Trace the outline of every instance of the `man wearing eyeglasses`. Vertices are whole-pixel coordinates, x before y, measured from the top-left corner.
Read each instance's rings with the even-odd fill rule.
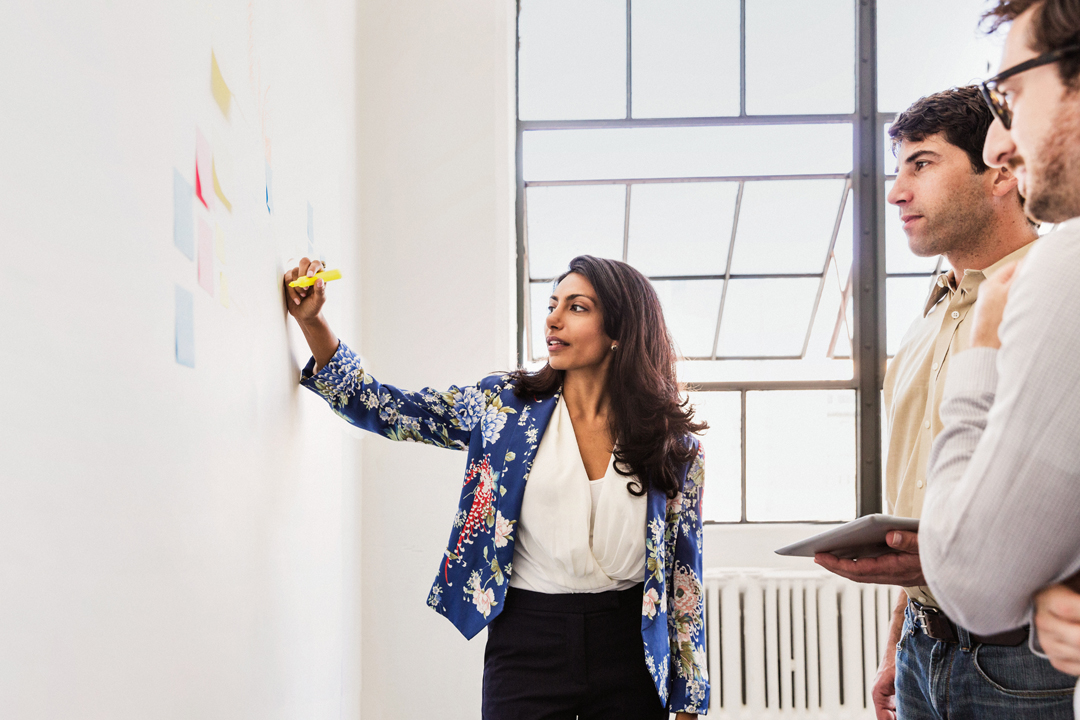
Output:
[[[923,257],[944,256],[953,269],[937,277],[924,308],[906,334],[886,373],[884,391],[889,433],[885,489],[890,514],[919,518],[926,491],[926,469],[932,440],[941,429],[938,407],[952,357],[969,347],[970,312],[983,283],[1000,268],[1025,256],[1038,234],[1026,217],[1014,174],[1007,169],[991,169],[982,160],[983,141],[994,118],[976,87],[961,87],[923,97],[896,117],[889,130],[897,162],[897,176],[887,200],[897,207],[912,252]],[[874,683],[872,695],[878,720],[937,718],[964,720],[1070,719],[1072,682],[1026,648],[1027,630],[982,637],[954,625],[939,609],[921,573],[916,533],[894,533],[890,543],[896,551],[878,558],[847,560],[821,553],[814,559],[826,569],[856,581],[904,586],[892,619],[889,642]],[[995,654],[991,667],[1006,667],[1010,685],[1020,691],[1056,689],[1056,698],[1015,696],[1004,703],[998,690],[986,685],[970,651],[976,642]]]
[[[1080,3],[1075,0],[1000,0],[990,14],[999,23],[1011,22],[1002,63],[1005,70],[984,84],[983,92],[996,117],[987,137],[983,156],[988,165],[1013,169],[1032,217],[1059,224],[1029,255],[1020,270],[1007,269],[985,283],[974,311],[971,349],[956,356],[940,410],[944,426],[931,453],[927,495],[920,533],[923,571],[945,612],[976,632],[1002,632],[1034,620],[1033,649],[1046,651],[1056,668],[1080,675],[1080,597],[1058,584],[1080,571],[1080,288],[1076,273],[1080,265]]]

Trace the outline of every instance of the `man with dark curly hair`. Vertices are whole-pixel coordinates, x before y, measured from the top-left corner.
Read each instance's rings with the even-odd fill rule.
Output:
[[[942,427],[938,409],[946,377],[959,372],[951,359],[970,345],[970,312],[983,283],[1001,268],[1024,257],[1037,237],[1036,227],[1025,216],[1015,176],[1008,168],[990,168],[983,160],[983,143],[994,118],[977,87],[961,87],[923,97],[898,116],[889,130],[897,160],[897,178],[887,200],[898,208],[911,251],[920,256],[944,255],[953,269],[939,276],[923,311],[907,332],[887,371],[884,388],[889,437],[886,471],[886,496],[890,514],[919,518],[927,488],[926,471],[932,441]],[[957,624],[942,611],[922,574],[917,533],[895,533],[889,540],[896,553],[850,561],[822,553],[816,560],[827,569],[856,581],[895,584],[905,587],[891,624],[889,642],[872,690],[877,718],[972,720],[1071,719],[1072,681],[1026,647],[1027,629],[980,636]],[[985,681],[987,673],[1017,692],[1010,696]]]
[[[987,135],[983,156],[989,166],[1011,170],[1017,177],[1031,217],[1057,224],[1019,268],[1007,268],[985,283],[973,316],[972,348],[953,359],[954,375],[948,382],[940,411],[945,425],[932,450],[921,534],[923,572],[945,612],[977,632],[1000,632],[1033,621],[1032,648],[1046,653],[1055,667],[1073,675],[1080,674],[1080,597],[1065,585],[1080,569],[1080,400],[1080,294],[1075,275],[1080,263],[1080,0],[1000,0],[987,16],[995,26],[1010,24],[1000,73],[983,84],[984,98],[996,117]]]

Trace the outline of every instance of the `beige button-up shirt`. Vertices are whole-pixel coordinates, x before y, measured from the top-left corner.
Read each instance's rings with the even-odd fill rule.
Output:
[[[922,317],[915,321],[905,335],[897,353],[890,363],[884,381],[884,400],[888,426],[889,440],[885,472],[885,487],[888,513],[904,517],[919,518],[926,490],[927,467],[933,441],[943,427],[939,410],[950,358],[970,346],[970,322],[968,318],[982,281],[1002,266],[1022,259],[1031,248],[1031,244],[1019,249],[982,271],[968,269],[958,283],[953,271],[939,275],[927,301]],[[923,604],[937,606],[927,586],[904,588],[909,597]]]

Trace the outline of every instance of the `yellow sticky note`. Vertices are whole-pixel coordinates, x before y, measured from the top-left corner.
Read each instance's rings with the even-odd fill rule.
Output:
[[[230,212],[232,208],[231,204],[222,191],[216,172],[216,167],[213,161],[211,162],[212,168],[213,184],[214,192],[225,208]]]
[[[222,305],[227,308],[230,306],[228,283],[227,278],[224,272],[219,273],[219,298]]]
[[[215,224],[215,248],[217,257],[222,264],[226,264],[225,251],[225,238],[224,233],[220,225]]]
[[[211,87],[214,98],[226,118],[229,116],[232,94],[225,81],[222,75],[215,55],[212,50],[211,61]]]

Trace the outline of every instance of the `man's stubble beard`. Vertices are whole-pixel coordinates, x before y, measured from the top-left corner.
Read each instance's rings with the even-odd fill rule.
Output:
[[[916,244],[909,239],[910,249],[917,255],[923,257],[950,254],[969,254],[976,250],[988,235],[993,219],[993,215],[981,183],[975,181],[969,187],[939,205],[940,211],[935,213],[933,220],[927,219],[927,227],[923,238]]]
[[[1041,145],[1035,157],[1027,160],[1028,170],[1026,211],[1034,219],[1045,222],[1057,223],[1080,215],[1080,107],[1080,92],[1073,91],[1066,94],[1055,120],[1054,129]]]

